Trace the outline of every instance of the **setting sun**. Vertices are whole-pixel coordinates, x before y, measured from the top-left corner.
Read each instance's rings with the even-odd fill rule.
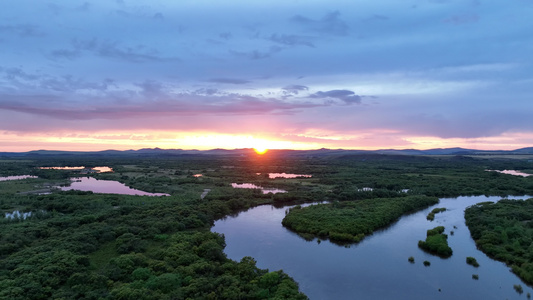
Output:
[[[258,148],[254,148],[254,150],[257,154],[261,155],[265,154],[268,150],[268,149],[260,147],[256,147]]]

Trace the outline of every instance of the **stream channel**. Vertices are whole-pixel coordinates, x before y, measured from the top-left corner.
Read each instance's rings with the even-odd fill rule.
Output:
[[[533,290],[512,273],[504,263],[493,260],[477,249],[465,224],[464,211],[466,207],[485,201],[498,201],[502,197],[471,197],[443,198],[438,204],[412,214],[404,216],[394,224],[367,237],[359,243],[347,247],[334,244],[327,241],[307,241],[282,226],[281,222],[288,207],[279,208],[269,205],[259,206],[215,222],[212,231],[224,234],[227,246],[224,251],[230,259],[239,261],[245,256],[252,256],[257,262],[257,266],[272,271],[282,269],[298,282],[301,290],[311,299],[506,299],[526,299],[528,293],[533,294]],[[451,258],[443,259],[425,252],[418,248],[418,241],[426,239],[426,231],[437,226],[445,226],[449,244],[453,251]],[[448,210],[435,215],[434,221],[427,221],[426,216],[435,207],[444,207]],[[467,255],[476,258],[480,266],[476,268],[465,263]],[[512,286],[519,284],[523,287],[523,294],[518,294]],[[416,259],[413,265],[407,261],[410,255]],[[530,196],[510,197],[508,199],[526,199]],[[432,264],[428,267],[422,265],[425,260]],[[473,273],[479,275],[478,281],[472,278]]]

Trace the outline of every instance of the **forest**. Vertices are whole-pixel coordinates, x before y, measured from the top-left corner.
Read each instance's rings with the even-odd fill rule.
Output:
[[[9,299],[306,299],[292,278],[281,270],[258,269],[254,258],[246,257],[239,261],[229,260],[224,253],[224,236],[209,231],[214,221],[261,204],[283,205],[325,201],[331,202],[312,209],[327,209],[337,216],[347,211],[354,214],[367,205],[368,221],[357,231],[345,236],[322,225],[303,225],[300,229],[319,236],[327,234],[331,240],[358,239],[392,222],[401,215],[436,202],[438,197],[452,197],[462,195],[533,195],[533,179],[486,171],[512,169],[533,173],[533,163],[520,159],[494,159],[460,156],[414,156],[369,154],[322,157],[277,155],[273,151],[270,156],[242,155],[183,155],[169,156],[39,155],[20,157],[0,157],[0,176],[31,175],[38,177],[0,182],[0,240],[0,298]],[[523,279],[531,275],[531,235],[528,220],[511,214],[504,217],[517,222],[500,224],[511,244],[500,248],[523,254],[520,258],[504,259]],[[90,176],[98,179],[119,181],[133,188],[149,192],[168,193],[169,197],[157,197],[94,193],[89,191],[61,191],[56,187],[70,183],[69,177]],[[55,166],[111,167],[114,172],[81,174],[74,170],[40,169]],[[259,189],[233,189],[230,183],[251,183],[261,187],[282,189],[287,193],[265,194]],[[269,179],[268,173],[308,174],[313,177],[281,178]],[[475,240],[483,240],[485,229],[471,231]],[[24,217],[4,217],[15,211],[32,213]],[[206,189],[210,190],[203,198],[199,197]],[[491,235],[484,240],[496,239]],[[499,238],[504,239],[500,229]],[[348,226],[343,222],[337,226]]]
[[[476,244],[480,249],[491,257],[504,262],[511,267],[512,271],[529,284],[533,284],[533,198],[522,201],[507,200],[503,199],[496,203],[482,203],[468,208],[465,212],[466,223]]]
[[[420,196],[404,196],[406,197],[366,199],[353,202],[340,202],[336,201],[329,204],[319,204],[306,207],[296,206],[290,210],[281,223],[286,227],[293,230],[302,235],[308,234],[324,239],[329,238],[331,241],[339,243],[353,243],[361,241],[365,236],[396,221],[403,215],[438,203],[438,198],[434,197]]]

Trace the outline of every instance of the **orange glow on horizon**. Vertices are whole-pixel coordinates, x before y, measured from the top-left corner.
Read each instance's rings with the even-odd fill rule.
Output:
[[[78,151],[131,150],[146,148],[177,149],[189,150],[232,149],[253,149],[259,155],[273,149],[310,150],[323,148],[330,149],[360,150],[397,149],[416,149],[423,150],[435,148],[443,148],[460,147],[481,150],[511,150],[528,147],[533,144],[533,132],[510,132],[491,137],[469,138],[443,138],[428,136],[400,136],[393,132],[375,132],[364,135],[353,133],[349,135],[291,135],[281,136],[232,134],[209,132],[137,131],[130,134],[122,131],[112,132],[84,132],[72,133],[68,132],[44,133],[20,133],[0,131],[0,152],[21,152],[37,150]]]

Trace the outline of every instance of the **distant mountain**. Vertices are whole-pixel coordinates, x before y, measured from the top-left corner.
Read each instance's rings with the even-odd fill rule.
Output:
[[[425,150],[409,149],[354,150],[334,149],[328,149],[324,148],[311,150],[270,150],[271,155],[285,156],[304,156],[311,157],[334,156],[358,155],[367,154],[390,155],[407,155],[411,156],[424,155],[493,155],[497,154],[514,155],[520,155],[533,154],[533,147],[529,147],[513,150],[480,150],[460,148],[438,148]],[[152,148],[145,148],[136,150],[123,150],[85,151],[38,150],[25,152],[0,152],[0,156],[19,157],[44,156],[75,156],[79,155],[92,156],[167,156],[196,155],[200,156],[211,155],[239,156],[254,155],[254,150],[250,148],[234,149],[230,150],[226,149],[196,150],[170,149]]]

